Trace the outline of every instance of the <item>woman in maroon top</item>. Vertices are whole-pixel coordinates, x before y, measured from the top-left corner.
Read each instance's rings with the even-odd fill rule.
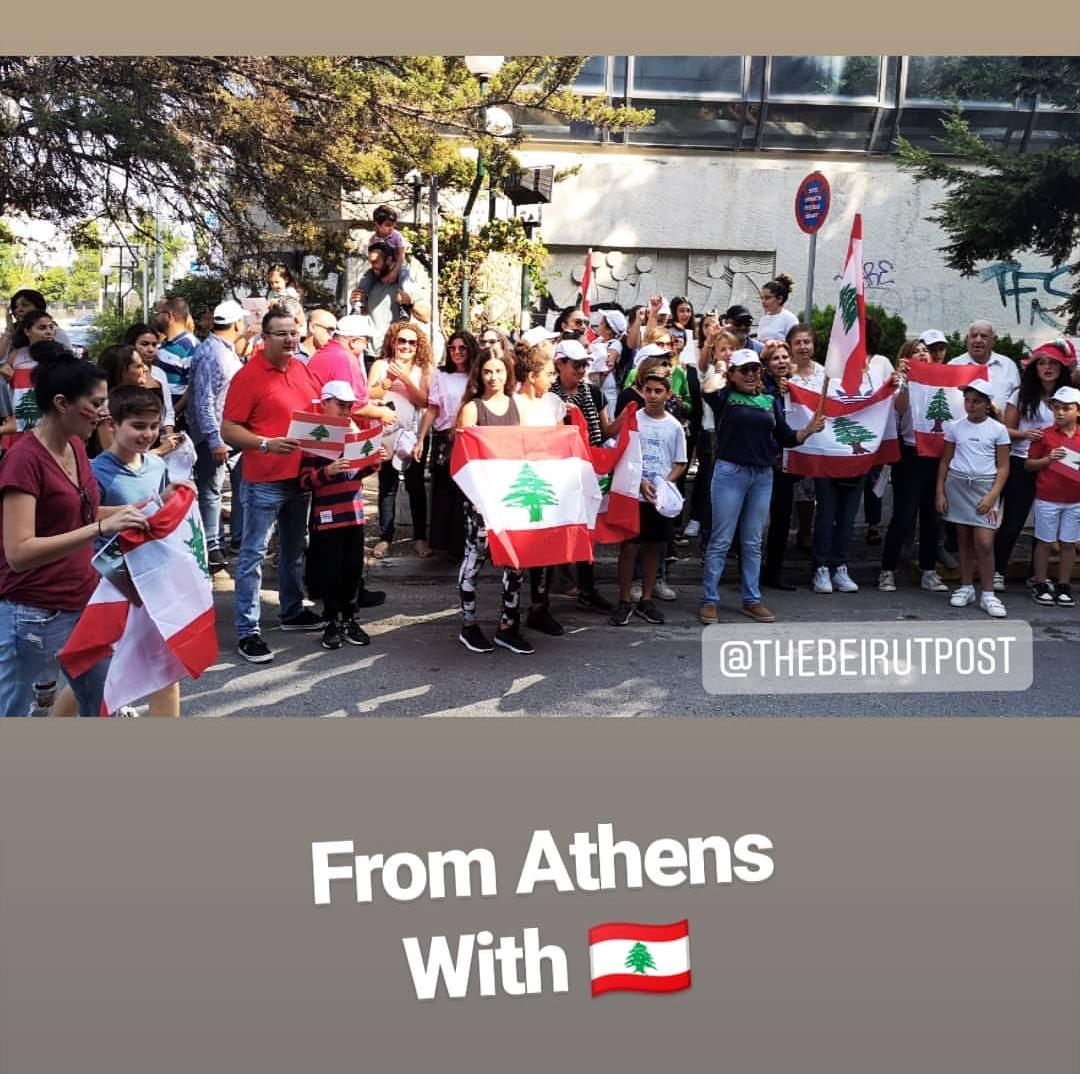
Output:
[[[42,420],[15,444],[0,464],[0,716],[28,716],[36,684],[55,680],[58,654],[94,591],[98,577],[90,562],[94,541],[128,528],[147,528],[146,519],[135,506],[102,507],[83,443],[107,414],[106,380],[100,368],[72,356],[37,366],[34,385]],[[106,662],[70,682],[82,716],[100,715]]]

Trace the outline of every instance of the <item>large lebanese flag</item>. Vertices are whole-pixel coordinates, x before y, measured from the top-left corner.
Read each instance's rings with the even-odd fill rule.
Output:
[[[926,457],[941,458],[944,446],[944,423],[965,416],[962,387],[985,375],[984,367],[976,364],[962,365],[937,364],[912,360],[908,368],[909,397],[917,454]]]
[[[786,468],[789,473],[813,477],[850,478],[861,476],[875,466],[899,461],[900,455],[893,402],[894,388],[890,380],[866,399],[847,401],[829,396],[824,402],[825,429],[808,437],[804,444],[786,451]],[[821,394],[789,383],[790,398],[793,406],[789,421],[792,429],[799,429],[810,422],[821,405]]]
[[[589,531],[595,527],[601,494],[589,453],[576,428],[562,425],[544,428],[515,426],[471,427],[456,433],[450,467],[453,478],[484,519],[493,563],[515,569],[592,560],[592,544]]]
[[[831,380],[839,381],[845,395],[854,395],[859,388],[868,361],[865,340],[865,311],[861,214],[856,213],[853,222],[825,364],[825,375]]]
[[[638,493],[642,476],[642,455],[636,415],[638,407],[636,403],[629,403],[617,442],[612,448],[588,444],[587,424],[579,408],[570,410],[571,420],[580,432],[590,454],[602,496],[592,536],[594,542],[599,544],[614,543],[634,539],[639,533],[640,521]]]
[[[314,412],[297,411],[293,413],[287,433],[288,438],[297,440],[303,452],[333,460],[341,457],[351,423],[350,419]]]
[[[149,519],[149,532],[124,530],[117,539],[129,577],[141,604],[133,604],[107,577],[102,579],[59,656],[66,671],[73,676],[82,674],[113,652],[104,690],[103,716],[187,676],[198,677],[218,656],[213,600],[203,527],[194,490],[184,485]]]
[[[654,925],[630,923],[608,923],[589,929],[589,953],[592,996],[616,990],[653,992],[670,992],[688,989],[691,985],[688,919],[667,925]]]

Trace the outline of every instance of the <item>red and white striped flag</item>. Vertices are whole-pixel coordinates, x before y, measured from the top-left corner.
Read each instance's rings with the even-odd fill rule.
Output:
[[[642,456],[636,416],[637,404],[629,403],[616,445],[610,448],[588,444],[588,430],[583,414],[576,408],[570,411],[571,419],[588,447],[602,496],[592,537],[596,544],[617,543],[635,538],[639,533],[640,521],[638,493],[642,476]]]
[[[900,453],[895,422],[894,389],[891,380],[866,399],[846,401],[830,396],[824,402],[825,428],[809,437],[801,446],[789,449],[785,454],[787,472],[811,477],[851,478],[865,474],[874,466],[899,461]],[[792,411],[788,419],[793,429],[799,429],[810,422],[821,406],[821,394],[789,383]]]
[[[349,418],[334,416],[317,412],[295,411],[293,415],[287,433],[288,438],[298,440],[302,450],[306,453],[334,460],[341,457],[343,449],[351,423]]]
[[[964,417],[963,386],[985,376],[984,367],[976,364],[960,365],[937,364],[923,361],[912,361],[908,368],[909,400],[917,454],[926,457],[941,458],[944,446],[944,423]]]
[[[581,309],[587,324],[591,316],[591,305],[589,294],[592,284],[592,249],[587,250],[581,285]],[[589,324],[585,333],[585,343],[590,344],[597,339],[597,335]]]
[[[117,539],[127,571],[141,604],[133,604],[107,577],[102,579],[59,656],[67,673],[81,675],[112,652],[106,683],[102,716],[118,710],[125,705],[188,676],[196,678],[218,658],[213,599],[204,534],[194,489],[182,485],[159,510],[149,517],[149,531],[124,530]]]
[[[850,396],[858,390],[868,362],[865,339],[865,311],[861,214],[856,213],[853,222],[825,364],[825,376],[831,380],[839,381],[843,392]]]
[[[589,930],[590,977],[593,996],[616,990],[652,992],[672,992],[691,988],[691,982],[688,919],[667,925],[654,925],[631,923],[612,923],[599,925]]]
[[[602,496],[587,448],[578,432],[567,425],[548,428],[512,427],[470,427],[456,433],[451,460],[451,476],[484,519],[493,563],[517,569],[593,560],[590,530],[594,529]]]

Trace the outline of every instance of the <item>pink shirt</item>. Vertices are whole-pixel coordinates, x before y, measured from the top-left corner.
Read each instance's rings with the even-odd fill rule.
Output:
[[[348,382],[352,387],[357,399],[354,409],[367,405],[369,398],[368,386],[362,360],[357,358],[338,339],[331,339],[312,356],[308,364],[308,370],[321,387],[331,381],[338,380]]]

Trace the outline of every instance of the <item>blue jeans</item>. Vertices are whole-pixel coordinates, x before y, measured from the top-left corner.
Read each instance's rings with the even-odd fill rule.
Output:
[[[243,493],[242,458],[241,453],[237,452],[231,456],[226,465],[229,469],[231,492],[230,542],[238,546],[242,542],[243,524]]]
[[[203,523],[208,550],[219,548],[224,542],[221,520],[222,508],[222,494],[226,470],[225,463],[218,464],[214,462],[212,451],[208,441],[203,441],[196,445],[197,460],[194,471],[194,476],[198,491],[199,508]]]
[[[235,620],[238,640],[259,633],[262,564],[273,524],[278,526],[278,563],[279,619],[286,620],[298,615],[303,609],[303,565],[310,498],[310,494],[301,491],[296,479],[266,482],[245,482],[243,486],[244,506],[244,529],[235,578]]]
[[[760,577],[762,539],[770,503],[773,480],[772,466],[759,467],[739,465],[722,459],[716,459],[711,486],[712,528],[704,558],[703,592],[700,603],[716,604],[719,600],[718,587],[737,526],[740,530],[742,593],[742,601],[745,606],[761,602]]]
[[[0,600],[0,716],[28,716],[34,696],[34,684],[58,680],[60,669],[55,655],[62,649],[82,612],[47,610]],[[106,658],[81,676],[69,680],[82,716],[99,716],[109,662]]]
[[[840,482],[827,478],[814,479],[816,498],[816,509],[813,532],[813,569],[825,566],[833,570],[839,566],[847,564],[852,542],[855,520],[863,493],[865,476]]]

